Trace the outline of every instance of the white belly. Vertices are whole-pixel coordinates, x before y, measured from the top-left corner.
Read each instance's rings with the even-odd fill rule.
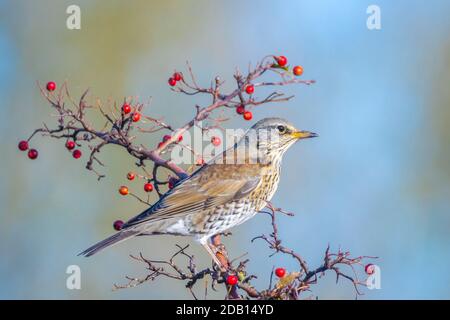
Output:
[[[181,219],[170,225],[166,228],[166,232],[170,234],[186,235],[190,235],[189,231],[184,219]]]

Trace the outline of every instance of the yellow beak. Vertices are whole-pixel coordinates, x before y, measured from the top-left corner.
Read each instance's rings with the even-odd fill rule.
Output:
[[[292,137],[296,139],[302,139],[309,138],[318,137],[318,134],[312,132],[306,131],[296,131],[292,133]]]

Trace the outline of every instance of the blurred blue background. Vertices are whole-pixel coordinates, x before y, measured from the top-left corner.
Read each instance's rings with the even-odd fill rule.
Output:
[[[285,244],[300,252],[311,266],[319,266],[328,242],[335,251],[340,246],[356,255],[376,255],[382,272],[382,289],[366,291],[362,299],[450,298],[450,276],[447,270],[450,262],[450,97],[448,86],[450,79],[450,3],[446,1],[200,1],[18,1],[0,1],[0,145],[2,150],[0,172],[0,299],[28,298],[70,299],[190,298],[181,281],[160,280],[131,289],[112,292],[112,283],[125,283],[124,275],[145,275],[144,266],[128,259],[128,254],[142,251],[153,259],[164,259],[173,252],[175,243],[193,243],[189,239],[164,237],[131,240],[89,259],[75,256],[79,251],[112,233],[112,220],[129,218],[144,208],[139,202],[119,197],[117,190],[133,163],[124,152],[111,147],[100,155],[108,166],[106,179],[98,183],[95,176],[64,151],[63,142],[40,138],[33,140],[41,155],[33,163],[17,150],[17,143],[43,122],[51,123],[50,110],[38,92],[36,81],[67,81],[75,96],[90,86],[93,97],[121,99],[125,96],[136,96],[144,101],[153,96],[149,115],[162,116],[175,125],[181,125],[192,116],[195,104],[205,104],[207,100],[171,93],[166,80],[174,69],[183,69],[186,59],[191,62],[201,84],[207,85],[216,74],[231,83],[235,66],[242,68],[268,54],[285,54],[292,64],[303,65],[305,79],[317,79],[316,85],[288,87],[285,91],[296,95],[295,99],[284,104],[264,106],[254,111],[254,120],[269,116],[279,116],[289,119],[300,127],[320,134],[320,138],[300,143],[291,149],[285,157],[281,184],[273,203],[296,213],[296,217],[280,217],[280,231]],[[279,255],[269,258],[269,252],[262,243],[251,244],[249,240],[270,227],[267,217],[259,216],[233,230],[233,236],[224,240],[235,257],[249,250],[249,270],[261,276],[254,284],[264,288],[273,265],[283,265],[291,272],[297,266],[291,258]],[[344,281],[336,286],[334,274],[327,274],[311,292],[321,298],[355,298],[352,285]],[[66,290],[66,267],[72,264],[80,265],[82,273],[82,290]],[[366,28],[366,9],[371,3],[381,7],[382,30],[371,31]],[[72,4],[81,6],[82,30],[66,29],[66,7]],[[203,265],[210,263],[202,248],[194,244],[191,249]],[[246,127],[250,124],[235,117],[229,127]],[[148,136],[148,144],[155,144],[160,136]],[[211,298],[222,298],[224,292],[211,293]]]

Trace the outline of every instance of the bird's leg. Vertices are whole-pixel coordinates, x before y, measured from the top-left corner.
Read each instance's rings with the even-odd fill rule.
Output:
[[[222,271],[226,271],[226,267],[225,269],[224,267],[213,251],[210,246],[207,242],[203,242],[202,245],[210,255],[215,263],[220,269]]]
[[[216,256],[224,267],[226,267],[226,269],[229,269],[229,265],[228,254],[226,250],[225,246],[221,241],[221,234],[218,234],[211,237],[211,246],[212,246]]]

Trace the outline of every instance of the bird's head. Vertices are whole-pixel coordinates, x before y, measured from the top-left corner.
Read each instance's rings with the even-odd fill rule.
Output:
[[[298,140],[303,139],[316,137],[319,136],[315,133],[298,129],[289,122],[281,118],[265,118],[254,124],[248,132],[247,136],[252,134],[256,136],[257,143],[256,147],[259,153],[263,153],[270,158],[278,158],[282,156],[286,150]]]

